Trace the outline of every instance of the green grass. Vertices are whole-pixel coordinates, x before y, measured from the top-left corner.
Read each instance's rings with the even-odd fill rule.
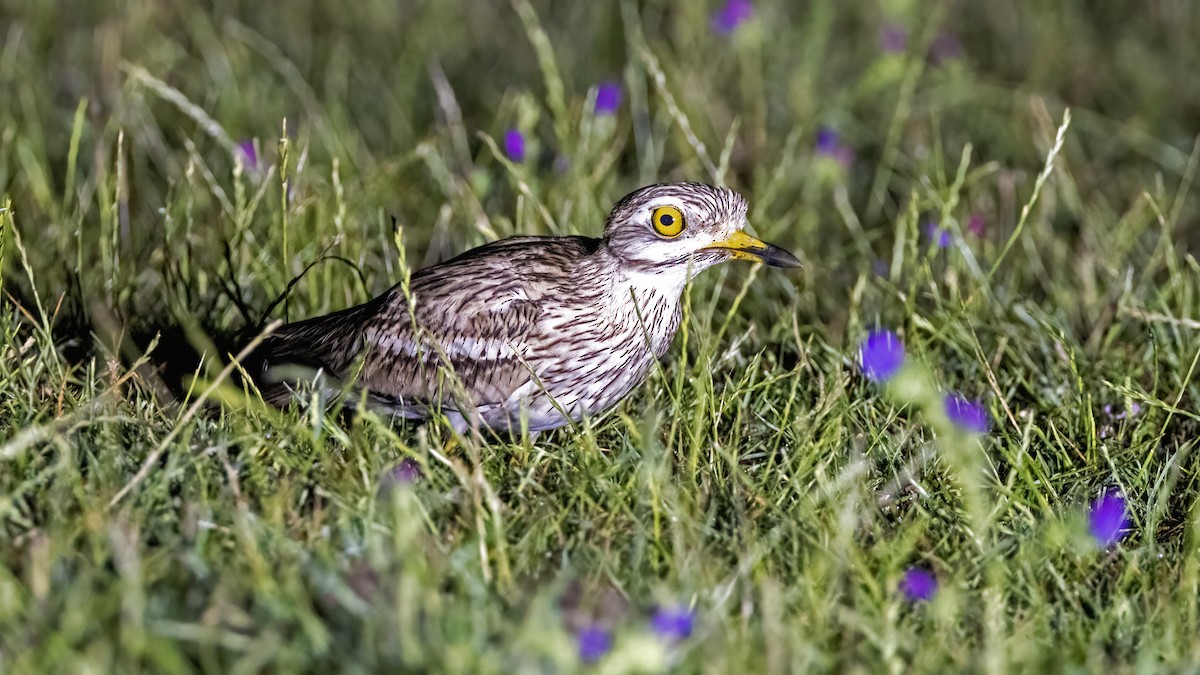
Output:
[[[562,671],[580,668],[572,631],[594,622],[615,630],[615,646],[597,671],[1163,671],[1200,663],[1200,517],[1197,491],[1200,385],[1200,211],[1195,193],[1200,11],[1190,3],[755,2],[756,18],[727,38],[712,33],[705,3],[385,2],[50,2],[0,2],[0,473],[0,671]],[[611,414],[528,443],[496,441],[443,453],[448,427],[408,428],[374,416],[268,409],[231,387],[221,368],[262,319],[308,317],[369,299],[413,269],[511,233],[599,233],[612,201],[639,185],[672,178],[724,182],[749,196],[755,233],[793,249],[807,264],[798,274],[731,264],[704,274],[689,287],[686,323],[660,371]],[[912,393],[867,382],[856,367],[857,342],[876,325],[898,330],[910,354]],[[1087,503],[1110,487],[1126,495],[1133,527],[1121,544],[1102,551],[1086,535]],[[957,433],[937,408],[936,387],[984,400],[994,424],[982,438]],[[667,646],[647,630],[654,604],[692,606],[696,634]],[[911,565],[932,569],[941,585],[932,603],[910,605],[896,589]],[[818,127],[832,127],[856,154],[849,168],[813,152]],[[621,79],[626,103],[615,117],[590,114],[596,83]],[[527,133],[531,157],[520,165],[498,156],[496,141],[512,126]],[[416,486],[380,488],[391,468],[410,458],[425,472]],[[882,53],[878,33],[887,22],[908,27],[907,53]],[[924,57],[941,33],[959,36],[962,56],[937,64]],[[256,138],[263,162],[258,169],[236,163],[235,143]],[[924,224],[937,220],[954,234],[949,248],[931,248]],[[262,312],[314,261],[270,317]],[[982,236],[967,230],[971,214],[983,216]]]

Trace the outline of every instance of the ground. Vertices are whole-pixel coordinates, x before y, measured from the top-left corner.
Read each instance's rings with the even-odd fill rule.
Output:
[[[554,3],[536,1],[289,3],[0,1],[0,557],[0,670],[7,672],[508,671],[1137,671],[1186,670],[1200,662],[1200,521],[1196,485],[1200,428],[1200,210],[1195,192],[1200,111],[1200,8],[1191,3],[781,1]],[[266,320],[305,318],[366,300],[420,267],[508,234],[599,234],[611,203],[644,183],[685,179],[727,184],[748,196],[754,233],[792,249],[807,265],[795,274],[738,263],[708,271],[689,286],[684,326],[660,369],[614,412],[550,435],[451,444],[448,425],[412,426],[305,405],[278,412],[238,385],[229,360]],[[906,360],[895,376],[872,359],[900,355]]]

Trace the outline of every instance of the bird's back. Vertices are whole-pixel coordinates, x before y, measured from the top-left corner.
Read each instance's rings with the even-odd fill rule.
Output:
[[[538,340],[539,321],[547,314],[547,306],[572,296],[581,262],[596,252],[601,240],[582,237],[514,237],[484,245],[443,263],[413,273],[406,294],[400,283],[370,302],[329,315],[284,326],[264,344],[264,371],[294,364],[331,375],[356,393],[364,390],[370,402],[406,416],[425,417],[431,407],[458,408],[468,399],[477,408],[500,405],[531,380],[530,343]],[[279,405],[287,402],[293,382],[264,378],[264,398]]]

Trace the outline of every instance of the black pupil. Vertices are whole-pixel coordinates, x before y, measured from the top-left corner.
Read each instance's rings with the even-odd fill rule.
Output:
[[[660,216],[659,220],[660,224],[666,227],[670,226],[674,223],[674,219],[670,214],[665,214]]]

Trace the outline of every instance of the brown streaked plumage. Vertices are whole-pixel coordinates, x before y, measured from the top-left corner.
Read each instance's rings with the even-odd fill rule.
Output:
[[[513,237],[477,247],[453,259],[414,273],[409,283],[411,304],[398,285],[364,305],[285,326],[267,339],[260,351],[261,362],[255,370],[265,400],[280,406],[290,401],[297,381],[315,379],[334,391],[348,390],[346,401],[352,405],[365,398],[369,405],[403,417],[423,419],[440,409],[461,432],[473,424],[495,429],[519,430],[523,419],[531,432],[551,429],[608,410],[644,380],[654,361],[667,350],[681,319],[681,293],[688,279],[710,266],[731,258],[749,259],[780,267],[799,267],[799,261],[788,252],[744,234],[746,202],[734,191],[695,183],[671,183],[641,188],[616,203],[601,237]],[[304,367],[306,379],[287,366]]]

